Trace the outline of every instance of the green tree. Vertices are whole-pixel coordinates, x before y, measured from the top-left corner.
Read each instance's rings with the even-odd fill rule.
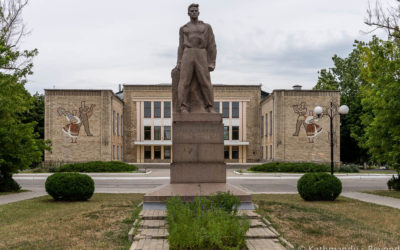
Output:
[[[41,160],[42,153],[45,148],[49,149],[44,142],[34,130],[37,123],[33,121],[31,122],[23,122],[26,114],[32,108],[33,100],[29,93],[24,86],[26,82],[26,76],[32,74],[32,58],[38,53],[36,49],[22,51],[18,49],[18,45],[21,38],[26,34],[24,25],[21,16],[22,10],[26,5],[28,1],[0,1],[0,191],[12,191],[20,188],[12,178],[12,174],[21,169],[26,168],[33,163]]]
[[[35,127],[34,132],[38,133],[40,139],[44,139],[44,122],[45,102],[45,96],[42,94],[37,93],[32,96],[33,102],[29,111],[24,114],[24,118],[23,122],[26,123],[36,122],[37,123]]]
[[[362,116],[362,123],[365,127],[364,141],[363,146],[367,148],[373,159],[382,164],[398,165],[400,162],[400,62],[400,45],[399,40],[395,40],[397,36],[393,36],[387,41],[382,40],[375,37],[367,44],[359,44],[361,63],[361,77],[368,83],[361,88],[362,101],[363,109],[370,112],[364,112]]]
[[[319,73],[318,81],[314,88],[316,90],[340,90],[341,94],[340,102],[349,106],[350,112],[346,115],[341,116],[340,144],[341,160],[344,162],[352,162],[361,163],[367,160],[368,158],[366,150],[360,147],[360,143],[364,137],[364,130],[360,118],[363,112],[361,104],[361,93],[360,88],[364,83],[363,79],[360,76],[360,70],[359,66],[360,60],[360,52],[356,44],[363,44],[360,42],[356,41],[354,50],[345,58],[342,58],[336,55],[332,57],[334,64],[334,68],[322,69]]]

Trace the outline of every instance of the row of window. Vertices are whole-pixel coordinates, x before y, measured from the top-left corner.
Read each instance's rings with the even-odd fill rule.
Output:
[[[115,112],[114,110],[113,112],[113,134],[119,136],[119,135],[123,136],[123,115]]]
[[[144,118],[151,118],[152,116],[152,102],[153,104],[153,118],[161,118],[161,111],[162,105],[163,103],[163,107],[164,113],[163,111],[164,118],[170,118],[171,116],[171,102],[167,101],[166,102],[156,101],[153,102],[149,101],[145,101],[144,104]]]
[[[239,140],[239,126],[232,126],[232,140]],[[229,140],[229,126],[224,126],[224,140]]]
[[[154,138],[153,140],[162,140],[160,139],[167,140],[171,140],[171,126],[164,126],[164,135],[162,139],[161,136],[161,126],[154,126]],[[151,135],[152,133],[152,127],[150,126],[144,126],[144,140],[152,140]]]
[[[218,113],[222,113],[222,117],[225,118],[230,118],[228,117],[235,118],[239,118],[239,102],[231,102],[232,106],[231,113],[231,117],[230,114],[230,110],[229,106],[230,102],[222,102],[222,104],[221,106],[221,102],[214,102],[214,110]],[[222,111],[221,112],[221,108],[222,106]]]
[[[152,149],[153,149],[154,159],[161,159],[161,146],[155,146],[153,147],[149,146],[145,146],[144,149],[144,158],[147,159],[152,159],[151,157],[152,153]],[[171,147],[169,146],[164,146],[163,148],[164,152],[164,156],[163,159],[170,159],[171,157]]]
[[[121,146],[121,147],[117,145],[118,146],[113,145],[112,159],[115,160],[123,160],[123,146]]]
[[[268,113],[265,114],[265,116],[261,116],[260,123],[261,124],[260,129],[261,130],[260,133],[261,137],[264,136],[268,136],[268,131],[271,136],[273,132],[273,120],[272,111],[270,111],[269,114],[269,120],[268,117]],[[264,128],[264,123],[265,125],[265,131]],[[265,124],[264,121],[264,117],[265,119]]]
[[[229,153],[230,149],[230,146],[224,146],[224,159],[235,159],[239,159],[239,147],[237,146],[231,146],[231,158],[230,157]]]

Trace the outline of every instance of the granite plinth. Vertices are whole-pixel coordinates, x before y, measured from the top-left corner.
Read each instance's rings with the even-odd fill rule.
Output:
[[[235,196],[239,197],[239,198],[242,203],[251,202],[252,200],[250,194],[229,184],[225,183],[181,183],[177,184],[166,184],[160,187],[155,190],[148,193],[144,196],[144,203],[162,203],[166,202],[169,198],[178,196],[184,201],[189,202],[193,201],[195,197],[207,197],[215,194],[218,192],[229,192]]]
[[[171,183],[226,183],[226,165],[223,163],[172,163],[170,172],[171,174]]]

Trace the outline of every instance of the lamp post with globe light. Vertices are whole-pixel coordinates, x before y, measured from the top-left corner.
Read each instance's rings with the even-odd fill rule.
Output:
[[[331,175],[333,175],[334,167],[334,151],[333,130],[333,119],[336,115],[341,114],[345,115],[349,112],[349,108],[347,105],[343,105],[338,108],[338,105],[331,100],[329,105],[324,112],[323,108],[320,106],[316,106],[314,109],[314,113],[318,116],[319,116],[323,113],[328,116],[329,116],[330,120],[330,136],[331,156]]]

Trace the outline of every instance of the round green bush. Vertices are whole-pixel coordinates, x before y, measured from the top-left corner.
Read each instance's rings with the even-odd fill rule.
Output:
[[[333,201],[338,197],[342,190],[342,184],[340,180],[336,176],[325,173],[308,173],[303,175],[300,179],[297,184],[297,188],[300,195],[304,200],[309,201],[315,201],[322,200]]]
[[[94,182],[90,176],[84,174],[74,173],[55,173],[47,178],[45,185],[46,190],[48,194],[52,196],[55,200],[72,201],[84,201],[89,199],[93,195],[95,187],[94,186]]]
[[[0,176],[0,192],[15,192],[20,190],[21,188],[19,184],[11,177],[5,178],[1,178]]]

